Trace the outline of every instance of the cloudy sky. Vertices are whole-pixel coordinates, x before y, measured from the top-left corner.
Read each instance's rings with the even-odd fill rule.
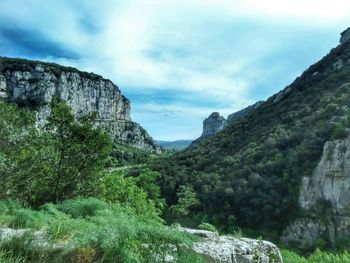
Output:
[[[350,26],[350,1],[336,0],[263,0],[77,0],[0,0],[0,56],[20,57],[50,61],[76,67],[85,71],[94,72],[112,80],[132,102],[132,118],[146,128],[155,139],[173,140],[178,139],[194,139],[201,134],[203,119],[214,111],[218,111],[225,116],[259,100],[264,100],[288,84],[311,64],[320,59],[338,44],[340,32]]]

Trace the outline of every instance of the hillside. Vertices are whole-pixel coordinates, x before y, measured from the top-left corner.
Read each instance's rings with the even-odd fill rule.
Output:
[[[239,227],[268,232],[276,237],[292,221],[303,213],[299,203],[299,195],[302,184],[302,179],[311,177],[322,156],[324,146],[327,141],[342,140],[348,136],[347,130],[350,126],[349,117],[350,89],[350,42],[343,39],[342,44],[331,50],[329,54],[308,69],[290,85],[270,98],[240,121],[229,126],[215,136],[203,141],[195,147],[186,150],[158,164],[157,168],[163,173],[162,188],[169,205],[177,203],[176,194],[180,185],[192,185],[200,201],[198,205],[192,207],[190,217],[193,222],[206,220],[229,231]],[[348,175],[340,171],[338,179]],[[320,202],[328,200],[320,198]],[[347,200],[349,196],[345,193]]]
[[[132,121],[130,115],[131,108],[130,101],[123,95],[118,87],[109,80],[105,79],[101,76],[91,73],[83,72],[71,67],[66,67],[56,64],[29,60],[0,57],[0,96],[6,100],[37,111],[37,121],[40,126],[44,124],[50,112],[48,106],[52,98],[56,96],[62,101],[66,101],[73,110],[76,117],[93,112],[97,113],[96,124],[109,130],[110,135],[114,142],[119,142],[152,152],[160,152],[160,148],[140,125]]]

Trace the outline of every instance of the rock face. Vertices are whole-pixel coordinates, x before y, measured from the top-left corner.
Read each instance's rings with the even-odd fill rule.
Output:
[[[224,263],[253,263],[257,262],[262,263],[282,263],[283,261],[279,250],[276,245],[267,241],[244,238],[236,238],[232,236],[219,236],[217,233],[209,231],[181,228],[181,230],[190,234],[195,235],[201,238],[201,240],[194,243],[191,249],[194,253],[203,257],[207,262]]]
[[[190,147],[192,147],[198,144],[205,139],[210,137],[214,135],[223,130],[227,126],[240,120],[246,116],[253,111],[260,107],[264,102],[265,101],[259,101],[254,104],[247,107],[228,116],[227,120],[217,112],[214,112],[209,115],[203,122],[203,130],[202,135],[191,143]]]
[[[299,203],[302,208],[310,209],[318,205],[318,202],[323,201],[329,202],[334,212],[340,214],[350,212],[350,138],[343,140],[328,141],[324,146],[322,157],[312,176],[303,178],[302,187],[301,189]]]
[[[346,42],[350,39],[350,28],[347,28],[346,30],[341,33],[340,44],[342,44]]]
[[[299,205],[311,214],[311,218],[301,219],[294,222],[288,227],[282,236],[281,240],[285,243],[295,243],[306,242],[311,246],[316,244],[320,238],[324,238],[332,243],[337,239],[342,239],[350,234],[350,141],[350,137],[343,140],[337,140],[326,142],[323,149],[323,153],[320,161],[311,176],[303,178],[299,199]]]
[[[153,152],[159,152],[160,148],[140,125],[132,121],[130,115],[130,101],[122,95],[120,89],[110,81],[92,73],[81,72],[73,68],[63,67],[59,65],[40,62],[16,59],[0,58],[0,96],[19,105],[31,107],[38,112],[37,116],[38,124],[42,125],[50,113],[49,104],[53,96],[56,96],[71,106],[75,115],[78,116],[93,112],[97,112],[97,124],[109,130],[112,139],[135,147]]]
[[[225,128],[227,124],[227,120],[223,117],[217,112],[212,112],[203,122],[203,130],[202,135],[191,143],[190,147],[192,147],[198,144],[202,141],[209,137],[210,137],[221,131]]]
[[[209,117],[204,120],[203,125],[203,132],[201,136],[201,137],[205,138],[213,135],[223,130],[226,125],[227,120],[223,117],[217,112],[213,112]]]

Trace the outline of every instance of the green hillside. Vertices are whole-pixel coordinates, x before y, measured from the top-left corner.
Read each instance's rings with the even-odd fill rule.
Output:
[[[192,224],[202,221],[208,221],[227,230],[232,231],[238,227],[270,232],[274,230],[277,234],[287,224],[301,213],[298,207],[298,195],[302,176],[310,176],[320,158],[324,143],[329,140],[342,138],[347,135],[346,129],[349,125],[350,83],[350,41],[336,47],[320,61],[312,66],[281,92],[271,97],[263,104],[239,122],[227,127],[224,131],[204,141],[194,148],[188,149],[160,162],[156,166],[162,173],[162,189],[169,205],[175,205],[178,200],[176,194],[182,185],[191,185],[199,199],[199,204],[192,206],[187,217]]]

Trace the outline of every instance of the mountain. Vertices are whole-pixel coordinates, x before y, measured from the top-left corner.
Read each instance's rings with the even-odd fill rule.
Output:
[[[191,144],[192,140],[179,140],[171,141],[157,140],[156,142],[162,147],[165,149],[170,150],[182,150],[186,148]]]
[[[214,112],[209,115],[203,122],[203,131],[201,136],[192,142],[190,146],[192,147],[198,144],[202,141],[216,134],[221,131],[226,127],[231,124],[239,120],[240,120],[246,116],[251,112],[256,109],[263,104],[263,101],[259,101],[251,105],[228,116],[227,120],[217,112]]]
[[[96,124],[109,130],[112,139],[116,142],[120,142],[134,147],[152,152],[160,152],[160,148],[140,125],[132,121],[130,115],[130,101],[123,95],[118,87],[109,80],[93,73],[83,72],[71,67],[65,67],[55,64],[29,60],[0,57],[0,96],[9,101],[14,102],[21,106],[29,107],[37,111],[37,121],[40,126],[44,123],[49,114],[49,103],[54,95],[65,102],[70,106],[77,117],[92,112],[97,112],[97,118]]]
[[[240,120],[228,126],[220,132],[192,147],[171,157],[157,167],[163,176],[162,189],[169,206],[177,203],[177,193],[181,185],[192,185],[200,203],[192,210],[191,218],[195,221],[206,220],[228,230],[239,227],[280,236],[283,231],[284,241],[291,243],[297,241],[313,245],[319,237],[327,241],[345,237],[350,234],[350,181],[349,177],[350,157],[349,139],[350,117],[350,28],[342,33],[341,43],[317,63],[311,66],[291,84],[273,96]],[[304,242],[302,238],[311,239]]]
[[[221,131],[226,127],[227,121],[224,117],[223,117],[217,112],[212,112],[203,122],[203,131],[201,136],[192,142],[190,146],[192,147],[198,144],[202,141],[209,137],[214,135]]]

